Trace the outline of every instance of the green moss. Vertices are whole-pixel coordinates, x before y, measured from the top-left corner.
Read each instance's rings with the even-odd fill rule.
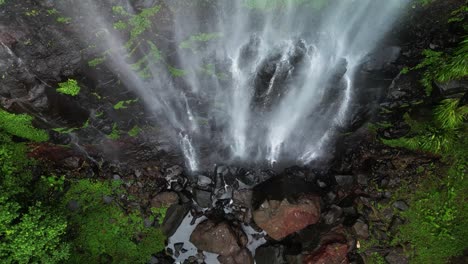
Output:
[[[424,122],[417,122],[405,115],[405,120],[411,127],[410,136],[394,140],[384,140],[383,142],[391,146],[407,148],[413,150],[425,151],[441,155],[443,161],[448,168],[433,168],[428,171],[418,168],[417,173],[426,173],[418,183],[417,188],[407,193],[410,204],[409,210],[401,214],[407,219],[407,223],[402,226],[393,244],[405,245],[409,244],[412,248],[411,252],[415,252],[412,256],[412,263],[446,263],[450,257],[462,254],[468,243],[468,207],[465,201],[468,199],[468,184],[465,178],[467,166],[468,148],[468,138],[466,134],[466,121],[468,117],[468,107],[459,104],[459,99],[446,99],[434,108],[432,120]]]
[[[59,88],[56,89],[57,92],[67,95],[74,96],[78,95],[81,89],[76,80],[72,79],[69,79],[65,82],[59,83]]]
[[[72,263],[98,263],[102,256],[106,255],[111,257],[113,263],[147,263],[151,256],[164,248],[164,242],[165,238],[160,230],[155,228],[144,228],[144,217],[138,212],[124,213],[115,201],[108,204],[103,202],[103,196],[113,197],[118,195],[120,187],[111,185],[106,183],[88,180],[80,180],[72,185],[70,190],[65,197],[65,205],[72,200],[76,200],[80,205],[80,209],[71,215],[71,221],[75,226],[77,232],[77,236],[73,243]]]

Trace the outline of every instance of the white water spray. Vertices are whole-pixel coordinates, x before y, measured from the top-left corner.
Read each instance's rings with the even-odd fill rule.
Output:
[[[408,1],[404,0],[331,0],[326,2],[314,0],[303,1],[287,0],[260,1],[256,0],[217,0],[203,6],[204,1],[165,1],[164,12],[171,12],[172,23],[170,42],[174,44],[166,50],[162,50],[162,59],[148,64],[146,70],[153,77],[144,79],[128,63],[135,50],[146,52],[136,47],[131,51],[125,47],[126,40],[113,33],[112,24],[116,18],[106,18],[99,13],[102,8],[97,0],[74,1],[80,8],[88,11],[83,13],[93,28],[104,29],[105,35],[101,44],[108,53],[108,67],[119,75],[128,87],[135,90],[154,113],[161,117],[161,125],[169,126],[173,130],[185,156],[187,165],[191,170],[199,169],[200,146],[210,146],[213,151],[230,150],[228,157],[215,155],[224,161],[230,158],[250,162],[292,160],[307,163],[320,157],[332,143],[337,127],[346,125],[356,88],[353,81],[364,58],[377,47],[378,43],[391,28]],[[121,1],[129,17],[143,11],[133,11],[131,2]],[[159,35],[146,32],[145,38],[159,39]],[[209,125],[200,124],[200,120],[208,120]],[[181,74],[174,74],[175,68]]]

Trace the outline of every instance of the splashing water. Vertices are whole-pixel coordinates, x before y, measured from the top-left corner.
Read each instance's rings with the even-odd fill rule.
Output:
[[[356,88],[353,81],[364,58],[375,48],[397,19],[407,0],[277,0],[271,1],[249,0],[221,0],[208,3],[201,1],[165,1],[164,12],[171,12],[172,20],[170,42],[172,46],[162,52],[150,44],[150,50],[156,51],[153,62],[144,69],[149,76],[143,77],[135,70],[135,63],[129,62],[135,50],[148,53],[127,40],[119,34],[112,33],[115,20],[103,15],[98,0],[81,0],[75,2],[90,24],[104,32],[101,46],[108,54],[106,63],[128,87],[135,90],[143,99],[149,109],[161,117],[161,124],[170,127],[186,158],[187,166],[194,171],[199,169],[202,146],[209,146],[212,153],[229,153],[224,156],[214,154],[214,159],[218,158],[252,162],[274,162],[288,160],[308,163],[320,157],[332,143],[336,130],[346,124]],[[134,11],[130,2],[120,1],[125,11],[124,16],[134,16],[146,11]],[[94,34],[89,30],[82,34]]]

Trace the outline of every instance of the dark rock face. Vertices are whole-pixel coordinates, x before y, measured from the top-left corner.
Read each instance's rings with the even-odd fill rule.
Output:
[[[277,246],[263,246],[257,249],[255,253],[255,262],[258,264],[285,264],[287,263],[285,259],[284,258],[284,247],[280,245],[275,245]]]
[[[262,62],[257,73],[257,75],[253,81],[255,89],[253,106],[261,110],[266,110],[278,102],[278,99],[288,92],[289,87],[288,83],[293,82],[296,73],[300,71],[304,63],[304,57],[308,51],[304,40],[298,40],[291,46],[279,47],[280,51],[271,55]],[[255,40],[252,44],[256,44]],[[246,49],[247,52],[250,49]]]
[[[8,13],[3,13],[0,19],[0,57],[0,71],[4,74],[0,83],[0,104],[6,108],[10,108],[14,104],[20,104],[21,108],[25,108],[36,113],[41,113],[47,110],[49,101],[45,92],[58,82],[62,81],[79,73],[83,62],[82,50],[73,34],[67,33],[68,26],[56,22],[53,18],[46,16],[24,16],[23,5],[8,5]],[[38,3],[23,3],[24,7],[28,4],[30,9],[41,10],[45,7]]]
[[[253,217],[256,224],[264,230],[266,231],[269,236],[276,240],[280,240],[289,235],[302,229],[307,226],[318,222],[320,215],[320,198],[313,196],[303,196],[294,202],[290,202],[286,199],[281,201],[273,200],[268,200],[261,204],[259,208],[253,212]]]
[[[200,250],[218,254],[225,257],[230,256],[234,257],[234,255],[239,253],[245,246],[247,242],[247,238],[243,231],[232,226],[227,222],[224,221],[217,223],[211,220],[205,220],[196,227],[190,237],[190,241]]]
[[[458,80],[450,81],[446,83],[443,83],[435,82],[435,84],[439,91],[442,96],[447,97],[461,97],[466,93],[468,92],[468,80],[464,79],[466,80]]]

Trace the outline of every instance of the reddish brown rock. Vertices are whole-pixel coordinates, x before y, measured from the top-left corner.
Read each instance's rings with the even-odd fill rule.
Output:
[[[237,252],[232,255],[228,256],[219,256],[218,259],[221,264],[254,264],[254,260],[252,255],[250,251],[246,248],[245,248]]]
[[[304,264],[349,264],[349,261],[347,257],[348,247],[346,244],[335,243],[333,244],[329,244],[321,248],[316,254],[310,255],[305,257],[303,261]]]
[[[294,203],[290,203],[285,199],[282,201],[270,200],[265,201],[258,209],[254,211],[253,216],[255,223],[264,230],[266,231],[269,236],[276,240],[280,240],[285,237],[310,225],[317,223],[320,217],[320,197],[310,196],[304,196],[300,198]]]
[[[194,244],[199,250],[201,250],[225,256],[229,256],[239,252],[247,244],[247,238],[242,230],[232,227],[226,222],[217,223],[210,220],[206,220],[198,225],[190,236],[190,242]]]

